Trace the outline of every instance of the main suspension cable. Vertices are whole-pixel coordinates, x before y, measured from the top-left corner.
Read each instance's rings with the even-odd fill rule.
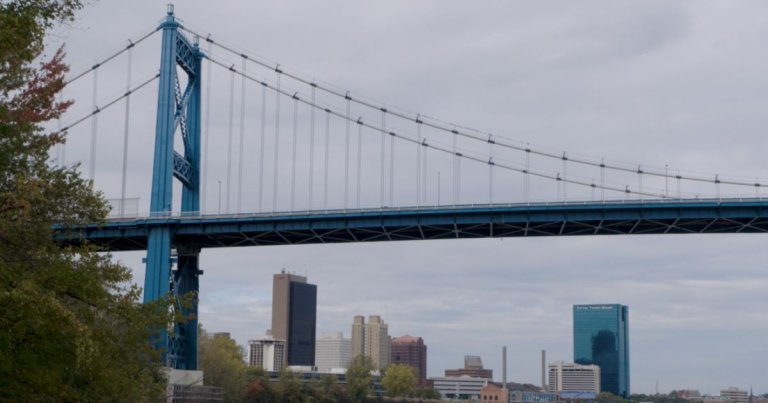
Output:
[[[131,49],[145,40],[151,36],[159,30],[157,27],[150,32],[142,36],[136,40],[128,40],[129,44],[122,48],[118,51],[97,62],[87,69],[82,71],[74,76],[70,79],[65,81],[64,85],[66,86],[76,81],[91,72],[96,70],[101,66],[109,62],[117,57],[123,53]]]
[[[66,125],[56,133],[63,133],[77,126],[84,121],[85,121],[103,111],[106,110],[124,98],[136,92],[161,76],[158,73],[146,80],[132,89],[117,97],[111,100],[102,106],[98,106],[91,112],[77,119]]]
[[[549,174],[542,171],[536,171],[525,168],[520,168],[509,165],[491,161],[485,158],[458,151],[454,152],[450,148],[437,145],[422,141],[422,146],[431,148],[448,154],[482,163],[493,163],[497,167],[545,179],[556,180],[565,180],[570,184],[578,185],[629,194],[639,194],[639,192],[630,190],[627,186],[623,187],[608,186],[603,183],[599,186],[593,183],[581,180],[571,179],[564,179],[556,175]],[[295,94],[291,94],[283,90],[278,90],[275,86],[243,73],[235,70],[235,73],[241,75],[254,82],[260,83],[265,89],[269,88],[277,93],[287,97],[292,97],[314,109],[315,108],[322,110],[326,112],[326,127],[328,127],[330,116],[334,116],[342,119],[346,118],[344,113],[336,112],[329,108],[325,108],[299,97]],[[385,124],[379,127],[367,123],[359,120],[359,124],[383,135],[390,135],[415,144],[416,140],[392,131],[387,131]],[[643,195],[653,197],[668,199],[668,195],[643,192]],[[223,68],[232,69],[232,68],[217,60],[211,59],[213,63]],[[382,112],[384,116],[386,110],[385,108]],[[384,182],[382,181],[382,191]],[[384,193],[380,194],[383,198]]]
[[[426,116],[417,114],[413,115],[384,107],[356,96],[352,101],[361,106],[375,110],[386,109],[389,114],[398,118],[414,122],[421,120],[424,125],[431,128],[482,142],[487,141],[486,134],[474,134],[468,132],[482,133],[481,131],[452,124],[446,124],[434,118],[428,118],[434,121],[428,121]],[[701,176],[678,174],[670,177],[679,180],[738,186],[761,187],[766,185],[765,183],[730,179],[724,180]],[[585,158],[570,156],[569,161],[573,163],[617,171],[637,174],[636,168],[614,164],[607,164],[604,159],[598,162]],[[501,141],[497,135],[496,145],[518,151],[533,154],[552,159],[562,159],[562,153],[543,150]],[[283,75],[303,84],[310,85],[331,95],[342,98],[346,95],[344,91],[337,90],[318,84],[314,81],[289,72],[283,71]],[[231,53],[238,55],[244,54],[215,41],[209,35],[206,40]],[[267,69],[274,69],[274,65],[260,60],[249,55],[247,59]],[[659,170],[645,170],[642,174],[668,178],[669,173]],[[182,27],[182,29],[194,35],[203,36],[188,28]]]

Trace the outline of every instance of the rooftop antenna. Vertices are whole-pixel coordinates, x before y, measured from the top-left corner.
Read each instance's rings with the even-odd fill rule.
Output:
[[[174,7],[173,3],[168,3],[167,6],[167,14],[169,15],[173,15],[174,13]]]

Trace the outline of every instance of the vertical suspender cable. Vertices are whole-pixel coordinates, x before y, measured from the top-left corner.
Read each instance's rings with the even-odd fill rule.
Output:
[[[605,169],[604,158],[601,158],[600,170],[601,180],[601,200],[605,202]]]
[[[638,191],[640,200],[644,200],[643,189],[643,171],[641,165],[639,165],[638,168]]]
[[[562,161],[563,171],[562,169],[563,174],[562,181],[562,197],[563,201],[567,200],[567,164],[568,160],[567,156],[565,152],[563,152]]]
[[[527,146],[525,150],[526,154],[525,155],[525,165],[524,188],[524,199],[527,204],[530,199],[530,173],[529,175],[530,169],[530,147]]]
[[[681,199],[681,178],[679,168],[678,171],[676,178],[677,184],[677,193],[678,199]]]
[[[266,129],[266,113],[267,91],[267,87],[265,83],[262,83],[261,117],[260,136],[260,143],[259,172],[258,197],[257,209],[259,212],[263,211],[263,194],[264,172],[265,145]]]
[[[394,162],[395,146],[395,136],[390,135],[390,164],[389,187],[389,205],[390,207],[394,206],[394,172],[395,166]]]
[[[242,73],[240,105],[240,122],[238,168],[237,213],[242,212],[241,205],[242,207],[243,167],[244,144],[245,122],[245,116],[246,104],[245,100],[246,96],[246,64],[247,60],[244,56],[242,59]]]
[[[458,184],[457,186],[458,174],[458,169],[459,160],[457,148],[458,136],[458,130],[452,130],[453,134],[453,169],[452,182],[453,180],[452,189],[452,203],[454,206],[457,204]]]
[[[61,147],[61,163],[63,167],[66,163],[66,142],[62,142]],[[61,93],[60,91],[60,95],[63,96],[63,90]]]
[[[122,170],[121,193],[121,197],[119,213],[121,217],[124,215],[124,208],[126,196],[127,163],[128,151],[129,126],[130,106],[131,71],[132,67],[132,47],[128,49],[127,56],[127,75],[125,105],[124,135],[123,142]]]
[[[316,84],[312,83],[311,86],[311,99],[310,118],[310,122],[309,167],[309,173],[308,178],[309,182],[308,197],[308,210],[311,210],[313,206],[313,190],[314,168],[314,153],[315,131],[315,108]]]
[[[323,201],[323,209],[328,210],[328,191],[329,169],[329,160],[330,138],[330,117],[331,115],[330,110],[326,109],[325,132],[324,164],[324,178]]]
[[[455,198],[454,205],[459,204],[461,199],[460,200],[461,194],[460,195],[461,179],[461,166],[462,158],[457,155],[456,154],[457,160],[457,165],[456,186],[456,193]]]
[[[91,120],[91,147],[90,151],[89,174],[89,179],[93,181],[95,178],[95,170],[96,154],[97,140],[98,118],[98,114],[95,112]],[[93,75],[93,111],[97,112],[98,110],[97,100],[98,94],[98,68],[95,68]]]
[[[719,200],[721,196],[720,189],[720,185],[719,174],[716,174],[715,177],[715,184],[717,196],[717,197]]]
[[[416,120],[417,130],[416,153],[416,205],[417,207],[421,205],[421,146],[422,148],[421,141],[422,143],[421,134],[421,129],[420,118],[418,114]]]
[[[494,169],[493,171],[494,165],[493,161],[494,153],[494,146],[495,142],[490,135],[489,138],[489,157],[490,155],[489,162],[489,204],[493,204],[494,196]]]
[[[351,98],[348,92],[345,97],[346,101],[346,122],[345,145],[345,173],[344,196],[344,206],[345,210],[348,206],[349,176],[349,165],[350,143],[350,118]]]
[[[202,155],[203,159],[202,178],[202,189],[201,199],[203,212],[207,211],[207,206],[206,202],[207,198],[206,190],[207,186],[208,170],[208,160],[209,156],[208,149],[210,134],[210,105],[211,83],[211,62],[210,58],[212,55],[212,43],[208,41],[208,56],[207,61],[208,68],[206,74],[206,85],[205,108],[205,114],[204,143]]]
[[[56,160],[57,164],[60,168],[64,168],[64,162],[63,158],[64,152],[64,148],[65,142],[61,141],[57,144],[56,155]],[[62,120],[60,114],[57,120],[57,133],[61,133],[62,125]],[[63,88],[58,95],[58,103],[62,103],[63,99]]]
[[[362,120],[360,117],[357,122],[358,122],[357,147],[357,174],[356,178],[357,180],[357,184],[356,207],[360,209],[361,197],[361,187],[362,169],[361,171],[362,163],[362,133],[363,127]]]
[[[345,173],[344,196],[344,208],[346,209],[348,206],[349,177],[349,165],[350,143],[350,116],[351,98],[348,92],[345,97],[346,101],[346,119],[345,148]]]
[[[427,202],[428,180],[427,182],[428,174],[427,176],[428,166],[428,153],[429,149],[426,145],[426,138],[423,138],[422,143],[423,148],[424,146],[423,153],[423,161],[422,178],[423,196],[422,200],[426,203]],[[421,124],[418,128],[421,129]]]
[[[235,74],[234,67],[231,67],[230,91],[229,110],[228,144],[227,167],[226,189],[225,204],[225,213],[229,213],[230,204],[231,186],[232,155],[233,148],[234,104],[234,96]]]
[[[380,206],[384,206],[385,190],[385,150],[386,152],[385,144],[386,122],[386,114],[387,112],[385,108],[381,108],[382,116],[381,123],[381,145],[380,166],[381,170],[380,175]]]
[[[275,124],[274,159],[274,169],[273,173],[274,177],[273,182],[273,203],[272,201],[273,212],[277,211],[277,195],[278,189],[279,147],[279,133],[280,111],[280,80],[282,71],[277,66],[275,70],[276,74],[276,92],[275,99],[276,97],[275,114]]]
[[[296,171],[297,149],[298,116],[298,98],[294,95],[293,116],[293,122],[292,145],[292,159],[291,182],[291,201],[290,206],[292,212],[295,208],[295,195]]]

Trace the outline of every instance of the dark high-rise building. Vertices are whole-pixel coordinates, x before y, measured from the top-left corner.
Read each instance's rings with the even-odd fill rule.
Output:
[[[601,391],[606,391],[625,398],[629,398],[630,392],[629,347],[628,330],[628,306],[616,304],[598,304],[594,305],[573,305],[573,318],[574,362],[579,364],[588,365],[593,364],[600,367],[600,379]]]
[[[426,380],[427,352],[427,347],[424,343],[422,337],[404,336],[395,338],[391,340],[391,364],[405,364],[414,368],[417,375],[417,381],[419,385],[423,385]]]
[[[273,285],[272,324],[271,333],[275,339],[285,340],[286,352],[284,360],[284,365],[309,366],[314,366],[315,349],[317,285],[308,284],[305,277],[283,272],[274,275]]]

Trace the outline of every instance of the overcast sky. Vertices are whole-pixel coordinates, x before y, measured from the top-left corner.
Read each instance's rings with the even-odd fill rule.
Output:
[[[764,153],[768,114],[768,4],[756,2],[583,1],[579,2],[411,1],[263,1],[178,1],[175,14],[194,30],[291,71],[384,104],[551,149],[634,164],[749,178],[768,177]],[[621,303],[630,307],[631,388],[634,393],[691,389],[713,393],[730,386],[768,393],[768,282],[766,237],[745,234],[464,240],[246,248],[203,251],[200,318],[209,331],[229,331],[242,346],[271,326],[271,275],[283,268],[306,275],[318,288],[318,332],[343,331],[349,337],[353,315],[383,315],[392,336],[421,335],[428,346],[428,376],[440,376],[446,368],[461,367],[464,354],[477,354],[501,378],[501,346],[509,347],[510,381],[539,383],[539,353],[545,348],[548,361],[572,361],[572,305],[588,303]],[[75,73],[154,28],[166,12],[161,1],[103,1],[87,6],[74,25],[56,30],[51,44],[65,43]],[[233,116],[229,116],[230,76],[220,67],[212,76],[209,131],[211,140],[206,210],[222,209],[217,188],[222,181],[225,209],[236,204],[237,174],[226,187],[226,148],[231,118],[236,142],[239,134],[241,81],[235,80]],[[156,87],[149,87],[131,102],[128,197],[140,197],[140,210],[148,207]],[[109,198],[119,198],[124,105],[100,115],[96,182]],[[247,84],[245,116],[243,211],[254,205],[256,168],[261,90],[257,84]],[[487,202],[489,197],[487,167],[463,165],[461,202]],[[415,176],[407,166],[416,156],[407,145],[396,145],[396,204],[409,204]],[[159,68],[158,34],[136,48],[132,63],[132,83],[150,76]],[[99,72],[99,103],[125,91],[125,56]],[[442,172],[442,201],[451,199],[450,158],[431,155],[427,199],[436,202],[437,172]],[[521,177],[497,171],[494,202],[521,202]],[[87,122],[70,133],[67,161],[82,161],[86,172],[90,126]],[[64,94],[78,101],[70,116],[92,108],[92,77],[83,77]],[[555,184],[533,182],[531,199],[556,200]],[[115,255],[133,269],[138,283],[143,284],[142,253]],[[364,180],[362,204],[378,204],[380,182]],[[282,100],[281,134],[290,135],[292,103]],[[344,124],[334,121],[333,154],[343,148]],[[339,205],[343,180],[333,173],[330,205]],[[307,178],[298,178],[297,206],[308,205]],[[240,59],[214,47],[212,57],[239,67]],[[306,140],[308,110],[299,110],[299,139]],[[306,172],[308,151],[300,146],[298,169]],[[571,200],[591,198],[585,190],[567,189]],[[283,86],[307,96],[308,89],[285,79]],[[248,67],[255,74],[274,82],[274,73]],[[379,159],[373,147],[364,148],[364,161]],[[597,173],[571,169],[570,173],[594,180]],[[284,207],[288,199],[283,181],[278,203]],[[488,155],[488,146],[459,145]],[[450,144],[451,139],[425,132],[435,141]],[[715,194],[713,187],[682,192]],[[281,158],[282,176],[291,167]],[[330,165],[343,170],[339,156]],[[406,122],[390,123],[407,132]],[[290,142],[283,142],[282,154],[290,150]],[[318,114],[319,134],[324,118]]]

